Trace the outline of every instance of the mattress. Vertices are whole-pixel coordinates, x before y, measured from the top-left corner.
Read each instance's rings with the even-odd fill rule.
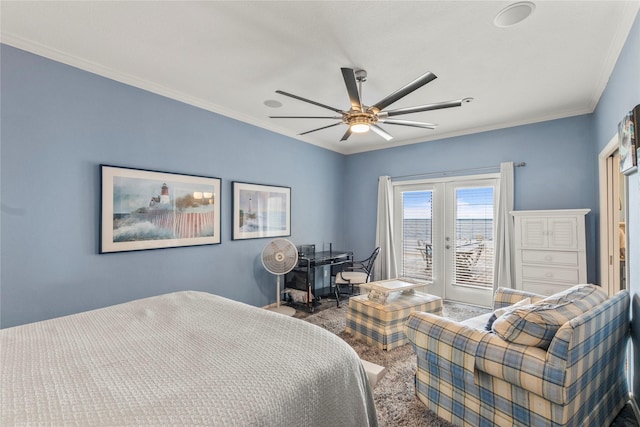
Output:
[[[96,310],[21,326],[0,330],[0,417],[3,425],[220,425],[269,426],[376,426],[377,422],[372,393],[363,366],[354,350],[337,336],[309,323],[203,292],[185,291],[147,298]]]

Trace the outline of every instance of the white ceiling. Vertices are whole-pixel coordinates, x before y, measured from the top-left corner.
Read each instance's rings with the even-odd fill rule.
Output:
[[[1,42],[310,143],[346,154],[449,137],[592,112],[602,94],[638,10],[640,1],[536,1],[534,13],[526,20],[509,28],[496,27],[493,22],[497,13],[513,1],[325,1],[305,2],[277,1],[193,2],[1,1]],[[346,129],[346,124],[300,136],[296,134],[330,124],[333,120],[269,119],[269,115],[335,115],[327,110],[274,93],[278,89],[347,111],[350,106],[340,67],[363,68],[369,73],[363,89],[363,103],[371,105],[429,70],[439,77],[392,105],[392,109],[470,97],[475,101],[458,108],[410,114],[399,118],[440,124],[436,130],[380,125],[395,138],[388,143],[374,133],[352,135],[347,142],[339,142]],[[263,102],[275,99],[283,104],[281,108],[268,108]]]

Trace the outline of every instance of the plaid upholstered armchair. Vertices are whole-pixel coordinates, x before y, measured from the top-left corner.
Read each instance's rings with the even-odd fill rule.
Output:
[[[405,332],[417,355],[416,392],[420,400],[441,417],[460,426],[608,426],[629,398],[624,372],[625,352],[629,331],[629,294],[624,290],[610,298],[596,285],[578,285],[564,292],[547,298],[511,289],[498,288],[494,300],[494,309],[508,309],[498,312],[489,331],[486,325],[490,315],[482,316],[463,322],[456,322],[433,314],[416,312],[410,315],[405,325]],[[527,297],[532,299],[527,304],[513,307],[515,303]]]

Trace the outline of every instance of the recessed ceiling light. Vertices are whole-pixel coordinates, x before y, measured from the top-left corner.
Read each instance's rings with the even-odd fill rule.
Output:
[[[535,8],[535,4],[531,2],[519,2],[510,5],[500,11],[496,16],[494,20],[494,24],[499,27],[508,27],[520,23],[531,15]]]
[[[272,108],[278,108],[282,107],[282,103],[276,100],[265,100],[264,103],[265,106]]]

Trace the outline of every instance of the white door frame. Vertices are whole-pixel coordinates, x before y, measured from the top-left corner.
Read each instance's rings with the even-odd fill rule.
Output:
[[[619,146],[618,137],[617,132],[599,154],[598,159],[599,193],[599,240],[600,286],[611,295],[615,294],[619,290],[616,289],[614,277],[619,277],[619,264],[616,269],[611,263],[611,257],[619,250],[618,229],[617,230],[618,219],[614,218],[610,218],[610,208],[616,201],[611,199],[609,192],[609,188],[608,175],[607,171],[609,158],[615,153]],[[628,217],[628,212],[625,212],[625,218]],[[625,210],[627,209],[625,202]]]
[[[617,132],[599,154],[598,159],[600,223],[599,239],[600,255],[600,285],[607,291],[610,296],[617,292],[614,277],[615,272],[619,275],[619,269],[610,268],[610,256],[614,255],[616,249],[619,254],[619,246],[617,234],[617,228],[611,230],[611,225],[617,225],[619,219],[615,219],[615,223],[612,223],[613,218],[609,218],[610,207],[615,201],[609,200],[607,162],[619,147],[618,137]],[[629,340],[626,351],[628,361],[633,360],[632,342]],[[632,384],[632,371],[627,363],[625,370],[628,384]],[[628,218],[628,194],[625,194],[625,218]],[[629,270],[629,264],[625,262],[626,276],[628,278]],[[626,246],[628,249],[629,243],[629,236],[626,232]],[[625,184],[625,192],[628,192],[628,186]],[[613,236],[613,242],[608,241],[611,236]]]

